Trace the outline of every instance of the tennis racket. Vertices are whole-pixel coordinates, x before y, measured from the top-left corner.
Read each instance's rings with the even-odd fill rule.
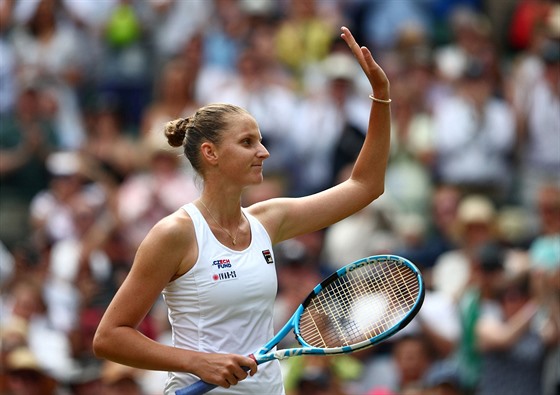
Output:
[[[406,326],[418,312],[423,302],[425,292],[422,277],[415,265],[405,258],[393,255],[377,255],[358,260],[339,269],[315,287],[280,331],[266,344],[250,356],[259,364],[276,359],[282,359],[306,354],[323,355],[350,353],[373,345],[385,340]],[[176,395],[201,395],[217,387],[201,380],[189,386],[176,391]],[[292,331],[301,347],[278,350],[273,348]]]

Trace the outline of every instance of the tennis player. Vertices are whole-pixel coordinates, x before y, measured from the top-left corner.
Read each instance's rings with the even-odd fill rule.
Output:
[[[241,194],[246,187],[261,183],[263,163],[269,156],[255,119],[241,107],[225,104],[213,104],[202,107],[190,118],[173,120],[166,125],[165,132],[170,146],[182,146],[186,156],[204,182],[200,198],[184,206],[155,225],[140,245],[130,272],[102,318],[92,345],[97,356],[143,369],[170,371],[164,394],[173,395],[176,390],[201,379],[218,386],[212,394],[284,394],[281,372],[277,361],[260,365],[258,374],[256,363],[248,356],[273,336],[273,308],[277,287],[272,247],[275,243],[324,228],[362,209],[382,194],[390,142],[390,86],[386,75],[366,47],[359,47],[348,28],[342,27],[342,36],[362,68],[372,87],[372,104],[367,135],[349,179],[321,193],[305,197],[271,199],[245,208],[241,207]],[[173,336],[173,347],[158,343],[142,335],[137,328],[161,293],[167,305]]]

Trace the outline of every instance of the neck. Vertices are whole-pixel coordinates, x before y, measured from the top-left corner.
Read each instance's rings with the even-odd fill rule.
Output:
[[[222,217],[219,217],[214,213],[212,208],[205,202],[202,196],[198,201],[203,208],[202,213],[204,211],[207,222],[212,223],[212,222],[229,237],[229,241],[235,246],[236,245],[243,219],[240,206],[238,204],[234,215],[224,216],[222,211]],[[214,205],[215,209],[221,206]]]

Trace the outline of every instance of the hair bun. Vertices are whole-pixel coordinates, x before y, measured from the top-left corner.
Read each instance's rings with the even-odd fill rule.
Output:
[[[189,122],[189,118],[178,118],[178,119],[167,122],[165,126],[164,132],[169,144],[173,147],[179,147],[183,145],[187,133],[187,129]]]

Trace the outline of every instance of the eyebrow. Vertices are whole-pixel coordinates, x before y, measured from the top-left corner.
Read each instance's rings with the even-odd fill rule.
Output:
[[[244,132],[240,138],[240,139],[244,139],[249,138],[253,139],[256,137],[254,133],[252,132]],[[262,142],[263,138],[261,133],[259,131],[257,140],[260,142]]]

